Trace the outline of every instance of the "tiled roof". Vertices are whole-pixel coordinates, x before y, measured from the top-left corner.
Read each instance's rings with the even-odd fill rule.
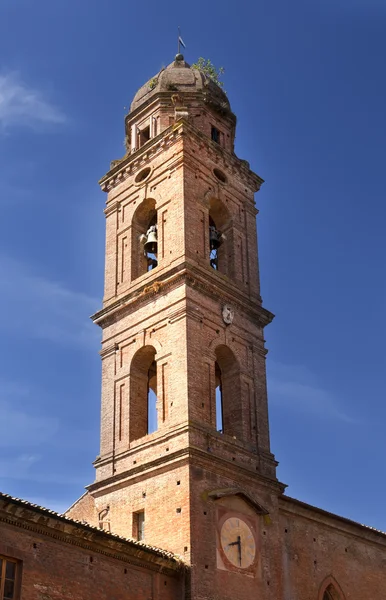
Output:
[[[52,517],[83,528],[88,531],[92,531],[104,536],[126,543],[131,546],[148,551],[170,561],[183,566],[185,565],[184,561],[177,555],[173,553],[131,538],[127,538],[119,535],[99,528],[89,524],[85,521],[81,521],[73,519],[49,509],[19,498],[13,497],[7,494],[0,492],[0,500],[3,500],[24,506]]]

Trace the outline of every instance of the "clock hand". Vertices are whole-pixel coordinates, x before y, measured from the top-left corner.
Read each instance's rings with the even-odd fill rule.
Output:
[[[242,553],[241,548],[241,538],[242,537],[238,536],[237,540],[238,546],[238,548],[239,564],[241,568]]]
[[[241,566],[242,557],[241,544],[241,537],[239,536],[237,536],[237,540],[233,542],[228,544],[228,547],[237,545],[238,547],[238,556],[240,568]]]

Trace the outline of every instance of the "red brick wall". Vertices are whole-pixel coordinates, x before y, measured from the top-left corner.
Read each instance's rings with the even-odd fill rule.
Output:
[[[154,571],[143,562],[143,566],[135,566],[123,559],[109,557],[93,550],[90,543],[90,549],[86,549],[9,525],[0,522],[0,554],[18,559],[21,570],[21,600],[28,600],[150,600],[174,600],[181,598],[183,586],[183,576],[174,577]]]
[[[345,521],[312,508],[287,499],[280,502],[280,527],[279,531],[282,549],[283,563],[282,581],[283,585],[282,597],[300,600],[321,600],[320,595],[330,579],[337,582],[344,595],[340,600],[383,600],[386,595],[386,536]]]

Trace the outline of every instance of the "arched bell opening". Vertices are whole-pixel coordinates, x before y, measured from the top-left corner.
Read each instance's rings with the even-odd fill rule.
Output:
[[[224,206],[220,200],[212,197],[209,207],[209,261],[212,268],[224,274],[229,275],[229,265],[230,239],[228,233],[230,226],[230,217],[228,209]]]
[[[240,368],[237,360],[231,349],[227,346],[221,345],[216,348],[215,355],[215,383],[216,405],[216,429],[222,433],[239,438],[241,438],[243,433],[243,418],[241,400]]]
[[[218,432],[223,433],[223,408],[222,385],[222,372],[216,360],[215,365],[215,387],[216,409],[216,429]]]
[[[138,206],[133,216],[132,225],[132,279],[135,279],[158,266],[158,233],[157,212],[155,206],[155,200],[147,198]]]
[[[146,263],[147,271],[153,270],[158,264],[158,236],[157,217],[155,214],[149,223],[146,233],[141,235],[140,240],[143,244],[144,255],[146,259]]]
[[[145,346],[136,352],[131,362],[130,375],[130,393],[129,416],[129,428],[130,442],[141,438],[157,430],[158,426],[157,393],[158,395],[157,376],[157,366],[155,358],[156,352],[155,348],[151,346]]]
[[[158,422],[157,399],[157,366],[154,360],[149,367],[148,376],[148,394],[147,399],[148,403],[147,412],[147,434],[152,433],[158,429]]]

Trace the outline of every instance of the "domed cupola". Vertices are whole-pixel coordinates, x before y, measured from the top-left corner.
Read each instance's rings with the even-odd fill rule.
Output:
[[[178,92],[183,93],[201,93],[205,102],[215,107],[222,112],[227,113],[231,112],[230,104],[226,94],[217,84],[198,69],[189,65],[184,59],[183,54],[177,54],[174,61],[143,85],[135,95],[130,108],[130,113],[134,112],[145,103],[150,102],[153,97],[161,93],[167,95]]]
[[[182,118],[186,120],[203,134],[211,138],[213,142],[220,145],[226,150],[233,152],[235,132],[236,118],[232,111],[226,94],[219,85],[198,68],[189,65],[184,59],[183,54],[177,54],[174,61],[144,84],[136,93],[131,104],[130,110],[125,119],[126,139],[127,152],[133,153],[155,138]]]

